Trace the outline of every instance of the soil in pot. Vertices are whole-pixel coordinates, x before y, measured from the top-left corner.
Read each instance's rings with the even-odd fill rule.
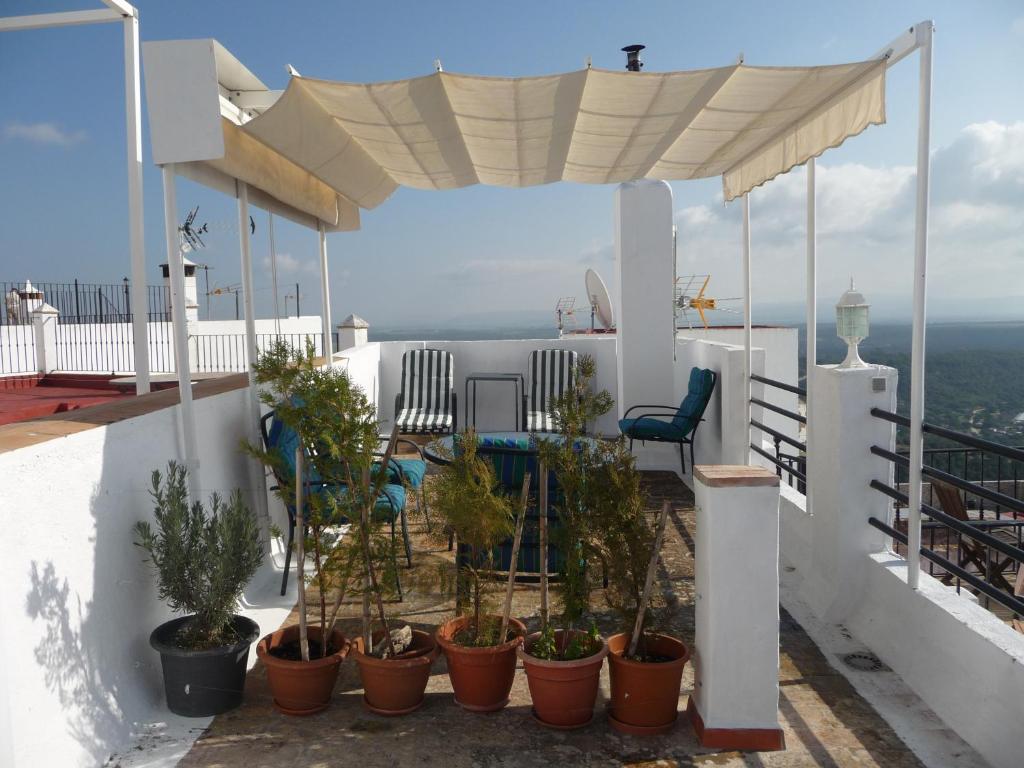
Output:
[[[319,626],[309,626],[308,631],[310,661],[304,662],[298,652],[299,640],[299,626],[292,625],[262,638],[257,646],[258,657],[266,668],[268,681],[276,708],[285,714],[294,715],[310,715],[323,711],[329,705],[342,661],[349,650],[349,644],[342,632],[335,628],[328,641],[328,647],[336,650],[319,659],[321,634]]]
[[[588,724],[592,718],[598,690],[601,667],[608,652],[608,645],[602,640],[600,650],[590,656],[570,661],[539,659],[529,654],[541,633],[533,633],[527,637],[524,644],[518,652],[523,661],[533,704],[533,716],[542,724],[553,728],[566,729],[580,728]],[[562,649],[572,637],[585,637],[586,633],[578,630],[569,635],[563,630],[557,630],[556,637],[557,646]]]
[[[370,710],[378,714],[390,716],[406,714],[419,708],[422,704],[432,664],[439,652],[434,638],[428,633],[418,630],[412,630],[413,639],[408,649],[394,658],[383,659],[364,653],[362,638],[353,640],[353,657],[358,663],[364,690],[364,704]],[[378,631],[372,638],[375,644],[384,636]]]
[[[613,728],[621,732],[634,735],[660,734],[671,730],[677,718],[677,708],[683,670],[690,656],[690,650],[684,643],[667,635],[647,634],[642,640],[636,658],[624,658],[631,638],[629,634],[617,634],[608,639],[611,696],[608,707],[609,721]]]
[[[510,619],[508,636],[505,642],[490,646],[472,646],[472,618],[460,617],[443,624],[437,631],[436,638],[447,659],[447,664],[456,704],[469,711],[490,712],[498,710],[507,705],[515,674],[516,660],[516,651],[526,633],[525,625],[515,619]],[[488,620],[501,621],[501,616],[487,616]]]
[[[189,717],[204,717],[220,714],[240,705],[242,701],[249,649],[259,634],[259,626],[248,618],[233,616],[230,635],[236,640],[224,646],[195,650],[180,647],[178,642],[192,617],[188,616],[169,621],[156,628],[150,636],[150,645],[160,653],[168,708],[176,714]]]

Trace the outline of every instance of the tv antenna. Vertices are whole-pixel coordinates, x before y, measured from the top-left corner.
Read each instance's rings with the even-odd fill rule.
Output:
[[[741,297],[717,298],[707,296],[705,292],[710,281],[710,275],[689,275],[676,278],[674,289],[674,303],[677,328],[684,327],[679,321],[680,315],[689,329],[693,330],[693,319],[690,314],[691,310],[697,313],[704,328],[708,328],[709,324],[705,313],[709,311],[722,311],[734,313],[739,313],[735,309],[719,306],[723,302],[741,301]]]
[[[233,284],[222,287],[215,287],[212,291],[208,291],[208,296],[234,295],[235,300],[236,320],[240,319],[239,295],[242,291],[242,286],[239,284]]]
[[[562,297],[557,300],[555,311],[557,324],[557,328],[561,334],[564,327],[567,323],[571,325],[571,331],[576,329],[575,307],[576,297]]]
[[[201,235],[208,234],[209,230],[207,222],[197,226],[195,222],[198,211],[198,205],[189,211],[182,225],[178,227],[182,243],[182,251],[186,253],[206,247]]]

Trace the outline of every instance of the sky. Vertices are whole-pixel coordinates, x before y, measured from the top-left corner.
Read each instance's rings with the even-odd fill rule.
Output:
[[[446,71],[501,76],[540,75],[580,69],[589,56],[596,67],[622,68],[622,45],[643,42],[646,72],[730,65],[741,52],[750,65],[811,65],[867,59],[919,19],[936,21],[932,137],[932,214],[929,298],[932,318],[1024,317],[1024,112],[1020,76],[1024,69],[1024,2],[976,2],[691,2],[679,0],[542,2],[258,2],[138,0],[142,40],[215,37],[272,89],[286,86],[288,64],[311,77],[366,82],[428,75],[439,58]],[[437,193],[400,188],[384,205],[363,213],[361,231],[328,235],[333,320],[355,312],[379,328],[549,321],[559,296],[585,296],[583,273],[591,266],[613,282],[613,186],[561,183],[524,189],[474,187]],[[116,282],[129,273],[121,26],[97,25],[0,34],[0,280]],[[825,318],[852,276],[879,316],[910,317],[912,271],[918,67],[916,54],[888,71],[887,125],[873,127],[818,160],[819,314]],[[804,175],[797,169],[751,193],[754,322],[799,317],[804,303]],[[740,296],[740,206],[723,204],[720,179],[672,183],[678,238],[678,273],[710,273],[709,295]],[[207,248],[193,258],[208,265],[211,285],[230,286],[240,282],[236,201],[181,179],[177,194],[180,215],[195,204],[210,229]],[[320,312],[316,233],[276,218],[280,305],[299,283],[303,314]],[[165,260],[161,178],[148,153],[148,125],[143,123],[146,266],[152,283],[161,283],[158,265]],[[257,228],[253,241],[257,313],[268,318],[273,311],[266,214],[254,210]],[[99,0],[0,0],[0,15],[99,7]],[[214,298],[213,318],[234,316],[234,300]]]

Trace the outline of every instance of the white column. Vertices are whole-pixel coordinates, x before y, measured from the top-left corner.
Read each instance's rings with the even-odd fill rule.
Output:
[[[872,480],[878,480],[892,487],[893,464],[869,452],[872,446],[894,451],[895,427],[891,422],[869,416],[872,407],[892,412],[896,404],[897,372],[893,368],[872,365],[866,368],[841,368],[837,366],[820,366],[816,372],[815,395],[808,413],[808,474],[814,477],[814,514],[801,523],[809,526],[810,546],[800,561],[794,563],[800,571],[802,595],[817,616],[830,623],[842,622],[856,607],[864,594],[866,569],[870,566],[868,555],[882,551],[886,545],[885,535],[867,523],[870,516],[889,523],[890,499],[870,486]]]
[[[617,318],[616,347],[617,356],[618,414],[620,418],[630,406],[641,404],[677,405],[673,359],[675,340],[673,301],[674,254],[673,249],[673,205],[671,188],[664,181],[642,180],[619,185],[615,192],[615,313]],[[649,443],[643,447],[638,441],[634,449],[643,468],[679,470],[678,449],[672,445]]]
[[[280,336],[280,320],[279,291],[277,274],[276,245],[274,226],[274,217],[272,212],[269,212],[268,219],[268,228],[272,279],[274,298],[275,333]]]
[[[699,465],[693,472],[696,514],[694,691],[689,700],[688,713],[702,746],[721,749],[752,750],[783,749],[783,735],[778,723],[779,675],[779,479],[773,471],[761,467]]]
[[[248,201],[248,187],[245,182],[237,181],[241,268],[246,337],[249,407],[248,440],[253,445],[260,445],[259,421],[261,414],[257,385],[252,365],[257,359],[258,351],[256,337],[252,264]],[[260,463],[250,457],[249,466],[253,491],[252,496],[256,514],[263,523],[265,529],[269,531],[269,514],[266,493],[266,485],[264,471]]]
[[[750,397],[751,399],[752,349],[751,243],[750,234],[750,201],[748,192],[743,197],[742,239],[743,255],[744,336],[744,398],[743,411],[744,417],[743,432],[745,439],[745,446],[749,446],[752,432],[750,426],[751,408]],[[750,451],[747,447],[744,454],[749,456]]]
[[[187,322],[185,312],[184,268],[179,238],[177,219],[174,164],[162,165],[166,243],[171,292],[172,318],[174,347],[180,403],[181,425],[183,443],[184,463],[188,471],[190,494],[193,502],[201,498],[201,485],[189,359]]]
[[[141,134],[142,128],[140,89],[139,24],[137,15],[124,18],[125,109],[126,113],[126,138],[129,209],[128,213],[131,261],[131,296],[136,394],[141,395],[150,391],[150,376],[148,330],[148,305],[144,231],[142,144]]]
[[[323,223],[319,221],[318,226],[322,300],[322,318],[323,350],[325,358],[329,361],[334,352],[331,333],[332,324],[331,318],[329,274],[328,268],[326,240],[326,229]]]
[[[37,371],[42,374],[47,374],[57,369],[57,328],[59,313],[55,308],[48,304],[42,303],[30,312],[29,319],[33,329]]]
[[[817,294],[816,271],[817,262],[816,241],[816,160],[812,157],[807,161],[806,202],[806,328],[805,368],[806,372],[805,385],[806,394],[805,413],[809,416],[811,408],[811,400],[814,387],[813,380],[816,364],[816,310]],[[808,514],[812,514],[812,478],[808,472],[805,486],[806,510]]]
[[[920,514],[922,487],[923,437],[922,432],[925,385],[925,338],[927,281],[931,90],[932,58],[932,26],[929,21],[918,26],[917,33],[920,47],[919,94],[915,236],[912,350],[910,390],[910,430],[908,536],[908,585],[916,590],[919,582],[920,548],[921,535]]]

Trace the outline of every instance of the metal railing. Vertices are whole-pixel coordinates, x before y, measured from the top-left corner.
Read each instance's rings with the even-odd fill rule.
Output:
[[[126,279],[119,283],[108,284],[94,283],[82,283],[77,280],[67,283],[52,282],[32,283],[32,290],[42,294],[42,301],[58,310],[60,324],[103,323],[130,323],[132,319],[130,282]],[[0,286],[4,301],[0,305],[0,325],[21,325],[29,323],[27,307],[34,306],[33,300],[21,301],[20,292],[26,287],[24,282],[1,281]],[[169,287],[162,285],[148,285],[147,290],[147,319],[152,322],[171,321]]]
[[[1004,492],[1005,484],[998,480],[994,489],[983,473],[978,482],[953,474],[950,463],[943,469],[927,462],[947,451],[954,453],[965,450],[987,453],[996,459],[996,465],[1015,464],[1012,477],[1024,475],[1024,449],[1007,446],[933,425],[922,424],[924,433],[960,443],[965,449],[934,449],[931,456],[926,455],[921,471],[924,479],[948,484],[958,490],[964,509],[957,517],[933,504],[933,487],[928,486],[928,503],[922,502],[922,542],[920,554],[927,561],[926,572],[948,583],[954,583],[958,591],[964,583],[975,592],[1019,615],[1024,615],[1024,600],[1015,593],[1013,582],[1024,559],[1024,519],[1017,518],[1024,513],[1024,500]],[[908,543],[907,523],[901,519],[901,512],[910,502],[899,481],[901,470],[905,478],[910,465],[906,452],[895,452],[876,445],[871,447],[870,453],[893,463],[896,488],[875,479],[869,485],[895,502],[892,523],[871,517],[868,524],[892,537],[895,551],[906,556]],[[870,415],[900,426],[909,426],[909,420],[902,416],[874,407]],[[996,516],[986,519],[984,505],[986,501]]]
[[[61,323],[56,326],[56,370],[64,372],[83,372],[128,373],[134,372],[134,345],[133,328],[130,322],[65,324]],[[148,335],[150,370],[155,373],[169,373],[175,370],[172,329],[169,322],[148,322]]]
[[[807,451],[806,444],[767,425],[751,416],[750,425],[770,437],[773,442],[775,451],[773,455],[761,446],[751,442],[750,448],[775,466],[777,473],[781,479],[786,472],[788,485],[795,486],[800,493],[806,493]],[[806,425],[807,421],[806,417],[757,397],[751,396],[750,403],[795,421],[799,424]],[[759,383],[793,393],[806,399],[806,389],[752,373],[751,381]],[[788,452],[783,450],[783,443],[797,452]]]
[[[35,328],[30,325],[0,325],[0,375],[7,374],[34,373],[38,370],[35,341]]]

